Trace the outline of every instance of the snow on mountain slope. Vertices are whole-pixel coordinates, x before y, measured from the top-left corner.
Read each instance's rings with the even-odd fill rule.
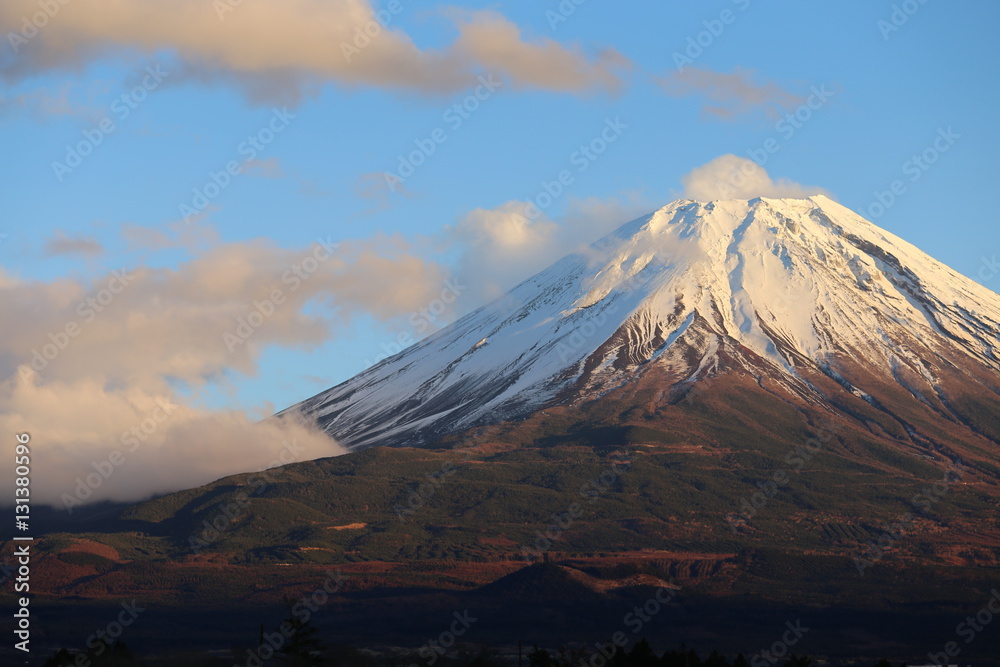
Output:
[[[341,384],[289,409],[316,420],[331,434],[353,449],[378,444],[415,445],[446,432],[523,415],[555,399],[593,397],[655,364],[668,368],[681,382],[718,367],[718,350],[725,348],[779,376],[798,391],[809,391],[799,372],[805,364],[847,384],[839,372],[848,360],[903,385],[903,378],[918,377],[932,387],[936,381],[935,368],[972,366],[993,374],[1000,372],[1000,297],[824,196],[805,199],[764,199],[700,202],[681,200],[624,225],[583,252],[566,257],[514,288],[504,297]]]

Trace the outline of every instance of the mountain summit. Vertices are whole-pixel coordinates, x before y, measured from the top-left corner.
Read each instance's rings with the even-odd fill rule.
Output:
[[[680,642],[722,625],[757,646],[787,614],[801,614],[829,649],[870,656],[874,636],[885,646],[925,646],[935,627],[946,633],[956,615],[992,599],[1000,556],[1000,365],[997,358],[1000,298],[827,198],[709,202],[679,201],[632,222],[525,281],[503,297],[366,371],[294,407],[356,452],[281,467],[259,494],[257,473],[234,476],[118,510],[95,507],[92,514],[65,520],[73,534],[56,537],[37,561],[39,579],[55,583],[64,596],[154,599],[188,618],[193,579],[213,582],[206,594],[253,611],[238,627],[255,627],[260,611],[333,565],[351,582],[324,613],[340,634],[378,643],[382,627],[398,627],[423,642],[459,604],[475,611],[477,640],[507,642],[525,629],[555,646],[616,632],[624,609],[674,593],[684,610],[659,625],[657,640]],[[1000,654],[985,637],[975,643],[983,656]],[[265,576],[267,587],[248,586]]]
[[[830,199],[816,196],[805,199],[759,199],[704,202],[679,200],[625,225],[583,250],[558,261],[497,300],[349,380],[287,410],[301,413],[352,449],[378,445],[421,445],[467,428],[524,417],[547,406],[581,404],[640,383],[657,388],[652,402],[672,402],[702,379],[738,372],[787,401],[829,408],[844,391],[890,417],[917,440],[935,439],[926,432],[959,426],[995,442],[1000,438],[995,417],[973,418],[984,405],[996,407],[1000,386],[1000,297]],[[915,423],[911,415],[922,411],[951,424],[927,428]]]

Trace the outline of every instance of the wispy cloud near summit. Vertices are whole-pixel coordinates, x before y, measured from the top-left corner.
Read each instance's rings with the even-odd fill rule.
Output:
[[[700,201],[739,199],[749,199],[757,197],[802,198],[817,194],[830,195],[827,191],[819,187],[802,185],[788,179],[773,180],[764,168],[751,160],[731,154],[725,154],[692,170],[681,179],[684,189],[684,197]]]

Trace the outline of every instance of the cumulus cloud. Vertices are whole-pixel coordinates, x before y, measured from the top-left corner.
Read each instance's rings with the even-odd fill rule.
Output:
[[[531,87],[557,91],[578,92],[598,87],[613,90],[619,89],[622,83],[618,71],[630,67],[628,60],[614,49],[605,49],[592,61],[578,48],[568,48],[546,37],[529,43],[524,40],[520,29],[497,12],[485,10],[474,12],[451,12],[458,20],[460,35],[454,46],[454,52],[471,62],[476,62],[489,71],[504,75],[512,81],[515,87]]]
[[[513,86],[575,92],[617,87],[621,83],[619,72],[628,63],[620,54],[605,51],[590,58],[578,48],[565,46],[546,38],[527,40],[516,26],[495,11],[447,12],[459,33],[455,43],[442,48],[420,49],[395,23],[382,28],[369,0],[290,0],[281,3],[245,2],[217,14],[217,5],[199,0],[178,0],[168,3],[133,0],[107,0],[98,10],[86,3],[67,3],[40,31],[0,56],[0,73],[10,81],[51,69],[77,69],[117,51],[176,54],[176,71],[171,73],[170,84],[186,79],[227,80],[240,85],[253,102],[292,102],[325,82],[442,94],[464,89],[475,81],[477,74],[487,71],[507,78]],[[13,0],[0,4],[0,28],[4,34],[21,32],[24,20],[38,11],[36,0]]]
[[[46,381],[41,374],[30,371],[7,378],[0,386],[0,427],[6,434],[29,433],[35,454],[32,470],[32,497],[35,502],[71,509],[79,505],[101,500],[130,501],[200,485],[233,473],[258,471],[277,465],[341,454],[345,449],[317,429],[284,418],[255,422],[239,411],[210,412],[182,406],[168,392],[149,392],[137,387],[113,388],[95,377],[71,381]],[[13,471],[5,461],[0,490],[13,498]]]
[[[720,119],[727,120],[761,110],[775,118],[784,110],[790,110],[802,104],[805,99],[786,90],[773,82],[755,83],[756,74],[753,70],[737,68],[730,74],[692,67],[687,67],[682,70],[673,72],[669,76],[653,78],[668,95],[679,97],[697,95],[704,97],[707,101],[703,107],[705,112]]]
[[[15,370],[10,360],[27,361],[50,340],[49,333],[65,331],[68,323],[77,323],[79,330],[66,350],[40,370],[46,378],[73,380],[101,375],[123,385],[157,386],[164,376],[203,383],[229,370],[252,372],[261,348],[270,344],[309,347],[323,342],[332,334],[331,322],[346,323],[360,312],[384,321],[408,312],[434,299],[449,274],[444,268],[411,252],[409,243],[397,236],[378,236],[364,241],[335,241],[327,236],[304,248],[286,249],[263,240],[218,245],[173,268],[143,267],[114,271],[86,285],[74,280],[24,281],[0,274],[0,308],[10,324],[0,344],[0,377]],[[250,336],[233,343],[223,338],[253,311],[272,310]]]
[[[483,300],[492,299],[564,256],[577,251],[631,219],[649,211],[651,207],[634,195],[606,199],[594,198],[570,200],[566,214],[557,221],[548,217],[527,202],[511,201],[492,209],[478,208],[465,215],[448,233],[461,249],[459,274],[474,287],[476,298]]]
[[[325,237],[305,248],[287,249],[262,240],[216,245],[173,268],[141,267],[114,271],[85,284],[66,278],[49,281],[23,280],[0,271],[0,309],[4,314],[4,336],[0,338],[0,427],[11,433],[29,431],[40,455],[32,496],[43,502],[60,502],[67,486],[90,473],[115,450],[126,453],[126,467],[90,498],[134,499],[204,483],[219,476],[266,466],[283,451],[283,441],[298,442],[294,461],[335,454],[344,451],[325,435],[285,419],[257,423],[239,412],[210,412],[187,407],[179,396],[236,373],[255,374],[261,349],[269,345],[308,347],[323,343],[356,314],[389,321],[426,305],[439,295],[448,275],[442,267],[415,254],[409,243],[397,236],[336,243]],[[14,476],[6,460],[0,473],[0,492],[7,493]],[[163,420],[164,405],[176,405]],[[138,438],[141,445],[124,452]]]
[[[703,201],[737,199],[749,199],[757,197],[790,198],[800,198],[818,194],[831,195],[827,191],[815,186],[805,186],[786,179],[773,180],[764,168],[751,160],[731,154],[726,154],[696,168],[681,178],[684,189],[684,197],[693,200]]]
[[[48,257],[67,255],[78,255],[86,257],[96,257],[102,255],[105,251],[104,246],[93,237],[69,236],[64,231],[58,231],[47,240],[43,249],[43,254]]]

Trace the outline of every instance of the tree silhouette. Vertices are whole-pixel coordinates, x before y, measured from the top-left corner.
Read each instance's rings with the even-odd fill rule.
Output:
[[[703,667],[729,667],[729,663],[727,658],[716,650],[713,650],[711,654],[707,657],[703,663]]]
[[[63,647],[44,663],[43,667],[73,667],[75,660],[73,656]]]
[[[527,655],[529,667],[554,667],[555,663],[550,654],[545,649],[541,649],[536,645],[534,645],[533,650]]]
[[[652,649],[647,639],[644,638],[634,646],[628,657],[627,664],[631,667],[655,667],[658,662],[658,657]]]
[[[792,654],[789,659],[784,662],[784,667],[812,667],[813,663],[812,659],[806,656],[799,656]]]
[[[288,617],[282,622],[281,627],[287,624],[290,628],[290,634],[286,631],[286,640],[277,652],[280,656],[279,663],[291,667],[306,667],[321,664],[323,660],[321,655],[322,643],[318,636],[318,630],[308,620],[304,620],[293,611],[295,602],[287,597],[284,602],[288,610]]]

